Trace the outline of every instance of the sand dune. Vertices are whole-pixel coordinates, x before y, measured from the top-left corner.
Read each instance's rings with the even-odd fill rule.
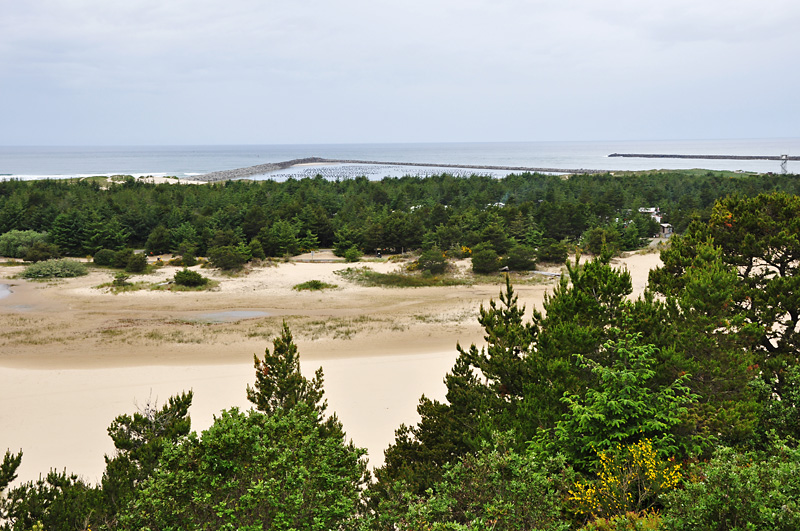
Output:
[[[113,278],[109,271],[93,271],[89,276],[50,283],[28,282],[12,278],[22,267],[0,268],[0,284],[10,285],[10,294],[0,298],[0,447],[25,451],[19,480],[33,479],[50,468],[67,469],[95,482],[103,472],[103,454],[114,450],[105,430],[116,415],[131,412],[151,398],[162,402],[170,395],[192,388],[196,394],[191,411],[195,430],[209,426],[215,413],[230,406],[248,407],[244,389],[253,379],[252,354],[263,354],[285,319],[292,329],[301,354],[303,371],[310,374],[321,364],[325,373],[325,387],[330,409],[337,412],[353,442],[368,449],[371,464],[379,465],[399,423],[416,421],[415,407],[421,394],[442,399],[445,390],[442,379],[456,357],[456,344],[482,343],[482,332],[475,319],[479,306],[498,296],[501,284],[437,288],[394,289],[362,287],[349,283],[334,273],[348,264],[316,261],[286,263],[259,268],[237,277],[226,277],[207,269],[201,273],[221,281],[217,291],[180,293],[144,291],[114,295],[94,287]],[[660,264],[658,254],[636,254],[617,261],[632,273],[635,295],[643,291],[649,269]],[[519,282],[515,287],[523,305],[540,308],[545,294],[556,280]],[[296,292],[292,286],[311,279],[337,284],[338,288],[321,292]],[[150,283],[171,278],[176,269],[169,266],[146,278]],[[371,262],[365,265],[381,272],[399,267],[391,262]]]

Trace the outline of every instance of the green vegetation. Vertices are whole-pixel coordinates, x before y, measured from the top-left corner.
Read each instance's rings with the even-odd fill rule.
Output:
[[[62,278],[83,276],[88,274],[88,270],[85,264],[74,260],[66,259],[52,259],[45,261],[37,262],[27,267],[20,275],[22,278],[33,279]]]
[[[297,291],[318,291],[326,289],[336,289],[338,285],[326,283],[319,280],[310,280],[303,283],[293,286],[293,289]]]
[[[0,240],[8,233],[34,231],[65,256],[94,256],[99,250],[144,249],[149,253],[177,252],[182,255],[217,256],[220,268],[236,270],[245,262],[264,257],[280,258],[319,248],[333,248],[336,254],[353,261],[380,249],[383,253],[438,248],[450,256],[483,243],[504,259],[510,259],[515,244],[535,250],[534,261],[563,263],[567,250],[579,245],[597,254],[604,237],[611,250],[631,250],[658,231],[658,224],[639,208],[658,207],[679,234],[685,231],[693,219],[709,221],[715,200],[738,193],[752,198],[762,192],[800,193],[799,176],[755,175],[684,171],[562,176],[535,174],[510,175],[501,179],[475,175],[464,179],[447,174],[428,177],[387,178],[377,182],[362,178],[333,181],[317,178],[285,181],[235,181],[199,186],[158,185],[130,178],[114,178],[102,184],[91,180],[3,181],[0,185]]]
[[[371,482],[367,477],[363,451],[347,443],[341,422],[326,410],[321,369],[309,380],[299,372],[299,353],[286,324],[262,357],[254,356],[255,382],[246,389],[255,411],[226,410],[205,433],[190,433],[187,413],[191,395],[176,396],[162,409],[150,405],[137,415],[118,417],[109,431],[116,446],[100,485],[91,485],[64,471],[8,489],[21,455],[6,452],[0,471],[0,529],[237,529],[451,529],[786,531],[800,528],[800,361],[800,294],[800,197],[775,188],[796,192],[797,176],[729,177],[705,173],[574,177],[567,180],[515,175],[503,180],[437,178],[329,183],[320,179],[267,184],[229,183],[196,191],[126,183],[109,187],[107,200],[117,193],[141,194],[159,205],[182,205],[157,217],[159,222],[135,237],[147,239],[159,223],[181,244],[247,256],[258,240],[266,254],[291,254],[306,230],[341,253],[387,248],[423,248],[416,272],[381,274],[359,267],[340,271],[342,278],[368,285],[411,286],[465,282],[436,272],[443,254],[472,254],[474,268],[541,261],[580,243],[598,253],[591,261],[574,260],[539,310],[525,311],[508,277],[498,299],[481,306],[478,318],[486,340],[482,345],[458,346],[455,364],[444,377],[447,393],[444,402],[420,396],[418,423],[400,426]],[[661,252],[663,266],[651,272],[647,290],[634,300],[631,274],[610,265],[613,253],[639,242],[647,222],[635,213],[621,226],[615,221],[639,205],[662,200],[670,206],[670,221],[685,232]],[[51,213],[55,228],[12,228],[47,232],[63,251],[75,250],[61,229],[95,214]],[[1,184],[0,222],[27,203],[9,201],[25,184]],[[346,338],[352,322],[309,322],[303,337],[314,337],[316,326]],[[103,192],[81,183],[70,185],[90,198]],[[503,199],[507,207],[484,206]]]
[[[175,273],[174,278],[175,285],[190,287],[198,287],[206,285],[209,281],[209,279],[202,276],[200,273],[184,268],[184,269]]]
[[[338,270],[334,273],[349,281],[357,283],[364,286],[373,287],[419,287],[442,286],[468,285],[472,282],[467,279],[457,278],[450,276],[421,275],[408,273],[382,273],[376,272],[366,267],[355,268],[350,267],[343,270]]]

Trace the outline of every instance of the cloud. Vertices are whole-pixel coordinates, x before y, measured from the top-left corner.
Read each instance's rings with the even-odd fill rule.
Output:
[[[748,0],[672,1],[593,0],[535,1],[500,0],[366,1],[189,0],[118,2],[102,0],[28,0],[0,5],[0,74],[4,79],[3,96],[14,101],[15,134],[0,136],[0,143],[33,142],[46,128],[57,142],[67,134],[89,144],[113,136],[116,142],[148,142],[156,125],[164,142],[291,142],[390,140],[452,140],[533,139],[530,134],[575,137],[587,134],[617,137],[632,132],[672,138],[689,130],[717,134],[720,128],[704,125],[726,113],[748,116],[741,129],[777,137],[789,130],[786,109],[796,112],[784,87],[758,82],[770,75],[791,87],[798,79],[790,67],[800,49],[791,29],[800,21],[800,4],[782,0],[765,4]],[[127,132],[106,131],[102,139],[95,133],[101,121],[116,120],[130,124]],[[284,124],[279,132],[261,125],[277,121]],[[761,92],[761,102],[750,102],[754,90]],[[569,124],[581,119],[580,129]]]

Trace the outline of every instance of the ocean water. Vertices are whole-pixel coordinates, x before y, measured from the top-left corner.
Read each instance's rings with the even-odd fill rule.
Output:
[[[321,175],[331,178],[343,178],[365,175],[371,179],[409,175],[423,175],[446,172],[462,175],[477,173],[499,176],[509,173],[501,171],[442,168],[436,164],[505,166],[560,169],[564,170],[587,169],[608,171],[621,170],[680,169],[698,168],[780,173],[780,161],[608,158],[610,153],[637,153],[723,155],[800,155],[800,139],[756,139],[745,140],[558,142],[432,143],[380,144],[331,144],[212,146],[24,147],[0,146],[0,178],[36,179],[45,178],[69,178],[98,175],[172,176],[189,178],[206,173],[309,157],[336,159],[424,163],[431,167],[342,164],[291,168],[256,177],[275,179]],[[800,162],[788,162],[788,172],[800,174]]]

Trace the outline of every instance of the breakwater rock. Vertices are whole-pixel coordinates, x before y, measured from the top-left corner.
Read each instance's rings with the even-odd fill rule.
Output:
[[[781,155],[777,156],[761,155],[693,155],[671,154],[631,154],[611,153],[609,157],[646,158],[677,159],[694,159],[717,160],[759,160],[782,161],[800,161],[800,157],[796,156]]]
[[[308,157],[310,158],[295,159],[287,161],[263,164],[249,167],[213,172],[195,177],[195,180],[211,182],[228,180],[243,179],[258,175],[262,175],[272,172],[303,164],[346,164],[423,167],[463,169],[472,170],[493,170],[537,173],[582,174],[607,173],[607,170],[553,168],[540,168],[516,166],[471,165],[457,164],[373,161],[357,160],[328,159],[317,157]]]

